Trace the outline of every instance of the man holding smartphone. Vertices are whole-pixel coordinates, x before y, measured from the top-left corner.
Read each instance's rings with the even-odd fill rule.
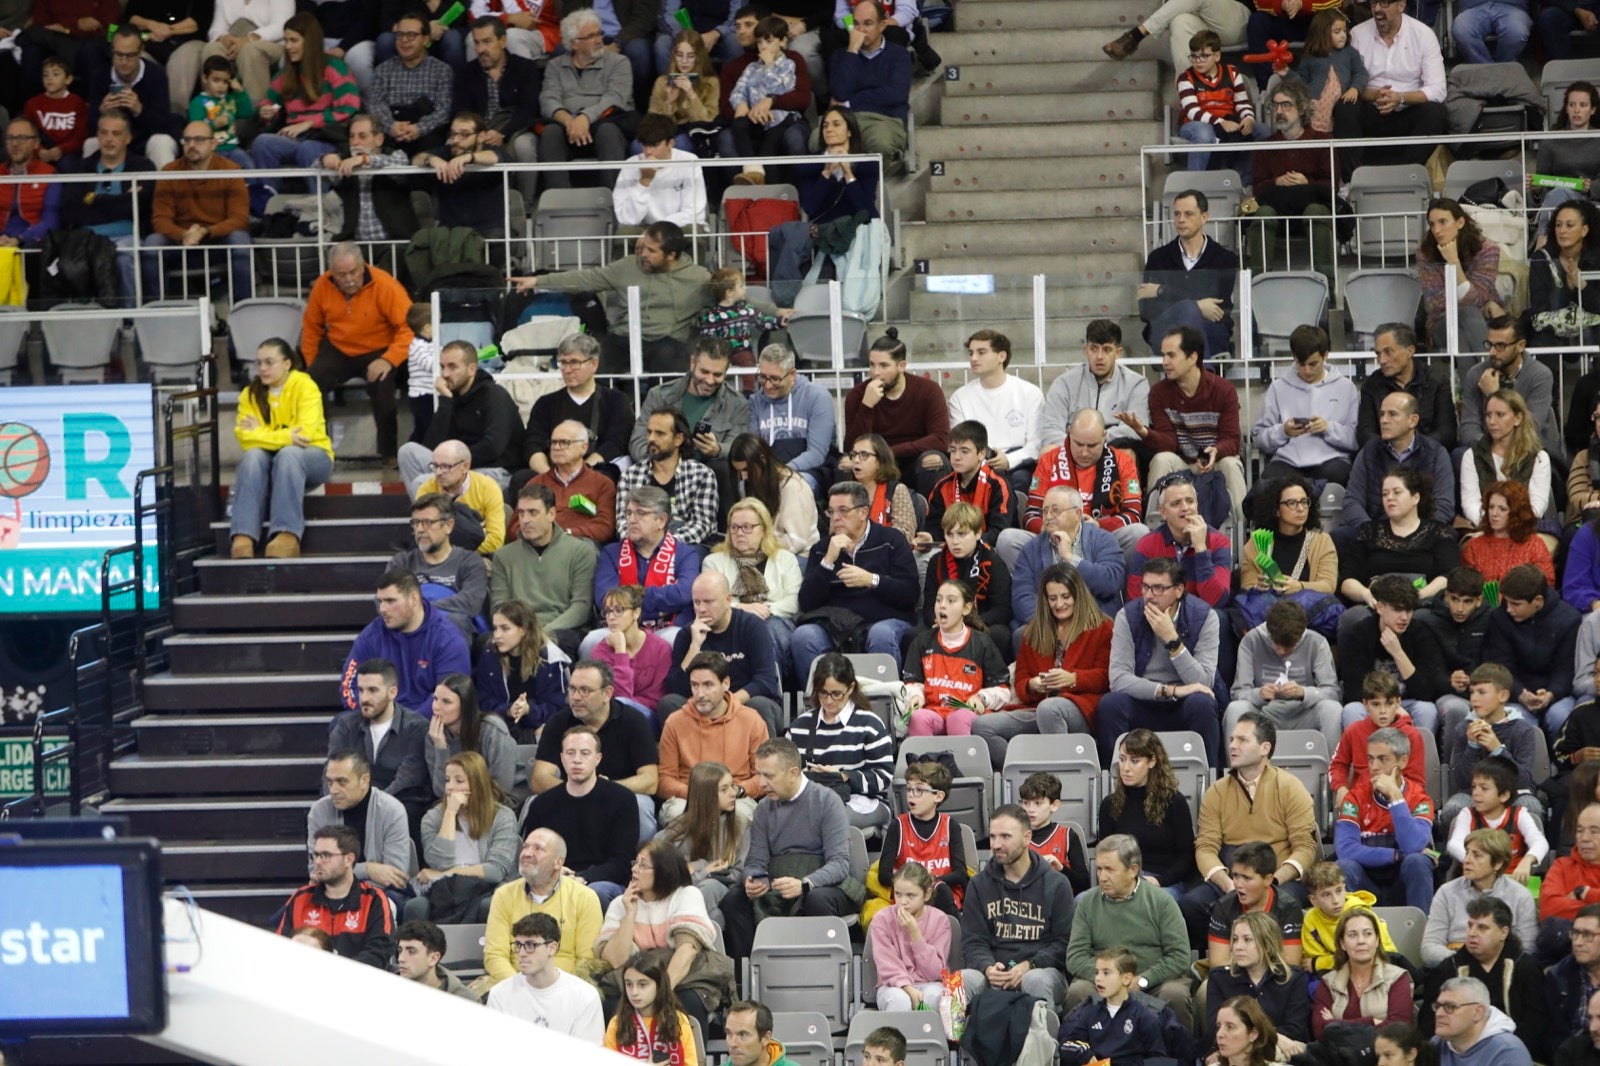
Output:
[[[726,380],[732,356],[727,340],[710,336],[696,338],[690,345],[689,372],[679,379],[656,386],[644,398],[630,439],[630,452],[635,463],[644,463],[648,457],[648,430],[651,414],[666,410],[679,410],[692,430],[686,445],[691,457],[708,466],[716,477],[719,497],[718,524],[735,498],[728,454],[733,438],[749,428],[749,402],[738,388]]]

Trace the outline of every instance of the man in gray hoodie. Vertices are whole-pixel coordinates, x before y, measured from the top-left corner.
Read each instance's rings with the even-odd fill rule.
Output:
[[[782,343],[773,343],[761,349],[758,366],[758,388],[750,397],[748,430],[762,438],[788,467],[805,478],[814,491],[822,487],[827,476],[834,445],[836,419],[832,398],[825,390],[796,373],[796,354]]]
[[[1231,699],[1222,722],[1223,735],[1231,735],[1232,728],[1248,710],[1262,710],[1281,729],[1317,728],[1327,737],[1330,751],[1337,748],[1342,734],[1339,681],[1328,642],[1319,632],[1308,631],[1306,613],[1298,602],[1286,598],[1269,607],[1264,622],[1247,632],[1240,644]]]
[[[1526,1046],[1516,1035],[1516,1023],[1501,1011],[1491,1006],[1489,990],[1480,980],[1470,977],[1457,977],[1448,980],[1442,985],[1435,1003],[1435,1043],[1439,1052],[1441,1066],[1531,1066],[1532,1060]]]

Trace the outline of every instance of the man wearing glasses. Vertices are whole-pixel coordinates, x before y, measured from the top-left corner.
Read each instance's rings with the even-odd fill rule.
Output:
[[[90,64],[92,71],[83,93],[90,106],[90,122],[96,122],[103,111],[115,108],[129,113],[134,136],[132,150],[146,156],[159,168],[176,159],[178,150],[177,138],[181,136],[182,120],[173,113],[167,74],[159,63],[143,58],[143,41],[140,30],[130,23],[119,27],[111,40],[111,61],[109,68],[101,63]]]
[[[1541,924],[1537,953],[1547,962],[1559,956],[1563,941],[1570,939],[1575,946],[1577,937],[1572,933],[1578,916],[1600,900],[1600,801],[1588,803],[1576,816],[1573,851],[1557,859],[1543,878],[1539,900]]]
[[[62,185],[38,181],[10,187],[10,193],[0,197],[0,247],[36,246],[46,233],[58,226]],[[6,173],[14,176],[55,174],[56,167],[36,158],[41,141],[38,129],[29,118],[16,118],[6,127],[5,148],[9,166]]]
[[[1254,152],[1252,188],[1257,202],[1256,223],[1248,229],[1250,266],[1255,273],[1290,268],[1277,254],[1283,237],[1301,227],[1289,228],[1279,217],[1307,217],[1312,249],[1312,266],[1333,281],[1335,260],[1332,218],[1334,178],[1332,155],[1326,148],[1301,148]],[[1273,90],[1269,106],[1273,133],[1265,140],[1278,143],[1318,139],[1326,135],[1309,128],[1312,112],[1308,89],[1297,79],[1285,79]]]
[[[549,61],[540,95],[540,106],[546,123],[540,134],[538,152],[541,163],[560,163],[579,157],[604,161],[623,161],[638,119],[634,106],[637,82],[629,58],[607,47],[601,17],[592,7],[573,11],[561,20],[561,35],[568,52]],[[572,179],[560,169],[546,173],[547,188],[569,188]],[[649,72],[649,39],[643,41],[645,72]],[[604,182],[608,187],[615,183],[615,172],[608,172]]]
[[[566,420],[556,426],[548,442],[551,465],[531,482],[548,487],[556,499],[556,520],[567,533],[603,546],[616,538],[616,483],[584,460],[592,445],[589,427],[576,420]]]
[[[506,522],[502,488],[495,479],[472,469],[472,453],[461,440],[448,439],[434,447],[423,472],[432,471],[414,486],[416,498],[433,493],[443,493],[454,505],[455,527],[451,535],[452,542],[487,556],[493,555],[505,542]]]
[[[1448,118],[1445,106],[1446,80],[1441,47],[1432,27],[1405,14],[1405,0],[1371,0],[1372,18],[1350,30],[1350,45],[1361,57],[1370,78],[1356,106],[1361,137],[1437,136],[1445,134]],[[1424,164],[1437,146],[1433,143],[1418,143],[1383,151],[1342,150],[1342,166],[1352,169],[1363,162]]]
[[[628,465],[629,440],[634,420],[628,398],[621,391],[599,383],[595,378],[600,366],[600,343],[588,333],[575,333],[559,341],[555,361],[564,387],[540,396],[533,404],[522,439],[523,460],[529,474],[520,471],[512,478],[512,493],[533,476],[547,472],[556,461],[550,447],[556,425],[571,420],[585,427],[588,440],[579,459],[614,482],[621,479],[620,467]]]
[[[386,970],[394,953],[393,924],[389,902],[378,887],[353,875],[360,843],[355,830],[344,824],[322,826],[313,832],[310,852],[311,882],[294,892],[284,906],[277,932],[287,938],[300,928],[309,927],[320,929],[330,937],[335,954]]]
[[[796,354],[782,343],[764,346],[759,355],[757,381],[759,388],[750,396],[748,429],[766,441],[776,456],[792,470],[805,478],[814,491],[819,488],[834,446],[835,418],[833,403],[827,392],[796,372]]]
[[[603,1042],[605,1024],[599,992],[589,982],[557,967],[555,959],[560,947],[561,929],[555,917],[544,912],[523,915],[511,928],[511,942],[517,968],[516,975],[495,985],[487,997],[487,1007],[554,1031],[561,1032],[598,1046]]]
[[[390,141],[407,146],[414,154],[442,146],[444,131],[452,112],[453,71],[447,63],[428,54],[428,26],[420,14],[406,12],[392,24],[396,55],[376,66],[370,87],[363,93],[363,101]]]
[[[1444,982],[1435,1001],[1435,1043],[1439,1053],[1440,1066],[1531,1066],[1532,1060],[1526,1047],[1517,1035],[1518,1023],[1490,1004],[1489,990],[1475,977],[1454,977]]]
[[[389,561],[389,569],[406,569],[417,575],[419,582],[431,587],[425,594],[437,609],[448,615],[470,642],[474,634],[474,619],[485,611],[488,590],[488,567],[484,558],[472,550],[451,543],[456,511],[453,501],[444,493],[431,493],[418,497],[411,505],[411,531],[416,546],[396,553]]]
[[[1596,1047],[1600,1048],[1600,964],[1600,902],[1584,905],[1573,920],[1570,931],[1570,949],[1545,972],[1545,987],[1550,1010],[1550,1043],[1559,1048],[1565,1041],[1592,1038]],[[1563,1061],[1559,1050],[1555,1062]]]
[[[1469,448],[1484,436],[1484,407],[1488,398],[1502,389],[1510,389],[1522,396],[1529,409],[1529,414],[1553,463],[1563,462],[1566,454],[1555,410],[1553,373],[1542,362],[1525,358],[1526,340],[1525,326],[1520,316],[1504,315],[1489,320],[1486,325],[1488,357],[1474,364],[1462,378],[1461,410],[1457,432],[1457,447]]]

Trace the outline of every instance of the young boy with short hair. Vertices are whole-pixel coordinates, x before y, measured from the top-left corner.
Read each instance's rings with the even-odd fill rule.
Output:
[[[1457,814],[1472,805],[1471,790],[1477,764],[1486,756],[1502,756],[1518,769],[1517,787],[1531,791],[1535,783],[1532,776],[1535,745],[1546,743],[1540,731],[1520,709],[1510,703],[1512,680],[1510,671],[1495,661],[1477,666],[1471,674],[1470,703],[1473,716],[1445,735],[1441,762],[1451,768],[1451,796],[1444,802],[1435,830],[1442,836],[1453,823]],[[1528,796],[1517,801],[1524,806],[1533,805],[1535,813],[1542,814],[1537,801]]]
[[[1472,566],[1461,565],[1448,571],[1444,593],[1424,607],[1447,649],[1447,664],[1450,670],[1449,691],[1435,700],[1440,716],[1441,730],[1447,735],[1452,727],[1470,717],[1470,672],[1482,659],[1482,648],[1489,621],[1490,609],[1484,600],[1484,577]]]
[[[1240,643],[1231,698],[1222,720],[1222,736],[1227,736],[1246,712],[1257,709],[1271,718],[1279,729],[1317,729],[1323,733],[1331,747],[1337,747],[1341,737],[1341,693],[1332,652],[1325,637],[1307,627],[1307,616],[1300,603],[1286,598],[1271,605],[1263,622],[1245,634]]]
[[[1112,1066],[1141,1066],[1145,1059],[1168,1056],[1161,1017],[1134,994],[1139,980],[1137,958],[1131,950],[1121,946],[1111,946],[1096,952],[1094,960],[1094,997],[1081,1004],[1063,1020],[1058,1036],[1060,1066],[1087,1066],[1092,1061],[1109,1061]]]
[[[1061,805],[1062,784],[1055,774],[1038,770],[1024,780],[1018,791],[1020,805],[1028,815],[1030,826],[1029,848],[1048,865],[1067,876],[1074,894],[1086,891],[1091,885],[1090,878],[1091,868],[1082,842],[1067,823],[1054,821],[1054,817]]]
[[[984,517],[983,542],[992,549],[1000,531],[1013,525],[1011,491],[1007,480],[995,473],[985,460],[988,449],[988,431],[980,421],[966,420],[951,427],[948,453],[952,470],[936,482],[930,494],[927,514],[912,546],[919,551],[925,551],[933,546],[935,535],[941,528],[946,509],[957,502],[967,502],[978,508]]]
[[[1314,865],[1305,879],[1311,906],[1305,911],[1301,931],[1302,957],[1300,966],[1309,973],[1321,973],[1333,970],[1336,943],[1335,932],[1339,920],[1345,911],[1357,908],[1373,908],[1376,903],[1375,894],[1364,890],[1347,892],[1345,875],[1336,862],[1324,861]],[[1382,950],[1392,954],[1398,951],[1390,938],[1385,921],[1380,917],[1378,922]]]
[[[254,169],[254,164],[241,148],[238,127],[239,120],[252,118],[256,112],[246,92],[236,86],[233,63],[226,56],[216,55],[207,58],[202,65],[200,91],[190,102],[188,113],[189,122],[200,121],[210,125],[216,136],[216,153],[230,159],[246,169]]]
[[[1178,131],[1178,140],[1192,144],[1232,143],[1254,139],[1256,128],[1254,108],[1243,75],[1235,68],[1221,61],[1222,42],[1219,35],[1210,29],[1192,35],[1189,43],[1191,66],[1177,76],[1177,89],[1183,122]],[[1192,152],[1185,155],[1187,169],[1193,171],[1209,169],[1210,152]]]
[[[1448,853],[1458,862],[1464,860],[1466,839],[1470,833],[1483,829],[1502,830],[1509,839],[1513,853],[1505,874],[1525,885],[1535,867],[1549,854],[1550,846],[1535,811],[1517,798],[1519,768],[1500,755],[1491,755],[1480,760],[1471,770],[1470,806],[1461,810],[1449,823]]]
[[[958,915],[969,876],[968,861],[958,823],[938,809],[947,798],[952,782],[948,768],[932,760],[910,763],[905,770],[905,800],[907,811],[890,822],[884,834],[882,851],[868,878],[873,895],[863,908],[862,923],[864,927],[892,898],[894,874],[907,862],[916,861],[926,867],[935,880],[933,904],[951,915]]]
[[[700,312],[695,319],[694,328],[698,335],[720,337],[728,341],[733,354],[733,365],[740,367],[756,366],[755,350],[763,335],[779,327],[778,319],[761,311],[748,301],[746,281],[742,270],[734,268],[720,268],[712,273],[708,285],[708,290],[714,304]],[[739,386],[745,394],[752,392],[756,384],[755,377],[746,375],[739,379]]]
[[[1276,920],[1283,933],[1282,949],[1285,961],[1292,966],[1299,965],[1302,952],[1302,908],[1278,893],[1272,879],[1280,864],[1271,845],[1254,840],[1235,848],[1229,863],[1229,872],[1236,890],[1225,895],[1212,906],[1207,933],[1209,964],[1213,967],[1227,964],[1231,956],[1231,940],[1234,921],[1243,914],[1252,911],[1265,911]]]
[[[1397,728],[1405,735],[1415,756],[1407,761],[1405,777],[1426,788],[1426,771],[1422,736],[1402,706],[1398,681],[1392,673],[1384,670],[1374,670],[1364,677],[1362,705],[1368,716],[1357,721],[1343,731],[1330,765],[1330,780],[1335,792],[1333,807],[1337,809],[1351,788],[1367,775],[1366,750],[1368,738],[1380,728]]]
[[[907,1043],[903,1034],[893,1027],[885,1026],[874,1030],[868,1035],[863,1043],[863,1066],[905,1066]]]
[[[43,92],[28,99],[23,107],[23,117],[30,119],[41,133],[42,142],[36,157],[61,169],[61,160],[81,157],[89,131],[87,102],[69,88],[74,80],[70,65],[65,60],[52,56],[44,60],[42,66]]]

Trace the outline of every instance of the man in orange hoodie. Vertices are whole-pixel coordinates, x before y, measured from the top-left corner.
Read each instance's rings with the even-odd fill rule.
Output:
[[[352,242],[340,242],[331,248],[328,271],[313,284],[303,319],[301,351],[313,379],[325,392],[355,377],[364,377],[377,429],[378,452],[386,465],[397,468],[398,443],[395,369],[405,365],[413,333],[405,321],[412,302],[404,288],[390,273],[366,263],[359,248]]]
[[[250,245],[248,195],[245,180],[233,173],[240,169],[236,163],[215,154],[217,141],[215,131],[204,121],[190,123],[183,129],[182,156],[162,168],[162,172],[219,172],[211,179],[158,181],[153,195],[151,227],[155,231],[145,239],[145,249],[223,244],[233,246],[229,254],[232,282],[231,299],[236,302],[252,296],[253,270]],[[174,255],[150,250],[142,253],[143,289],[147,299],[160,292],[163,266],[175,266]],[[185,266],[195,262],[184,252]],[[212,261],[205,252],[208,272]]]
[[[744,703],[741,693],[732,691],[728,660],[719,652],[700,652],[687,667],[691,696],[689,702],[665,721],[659,744],[660,771],[657,794],[663,801],[659,822],[663,827],[684,812],[691,770],[701,762],[715,761],[724,764],[745,794],[737,803],[746,816],[754,816],[755,803],[763,790],[755,771],[756,749],[770,737],[763,716]]]

